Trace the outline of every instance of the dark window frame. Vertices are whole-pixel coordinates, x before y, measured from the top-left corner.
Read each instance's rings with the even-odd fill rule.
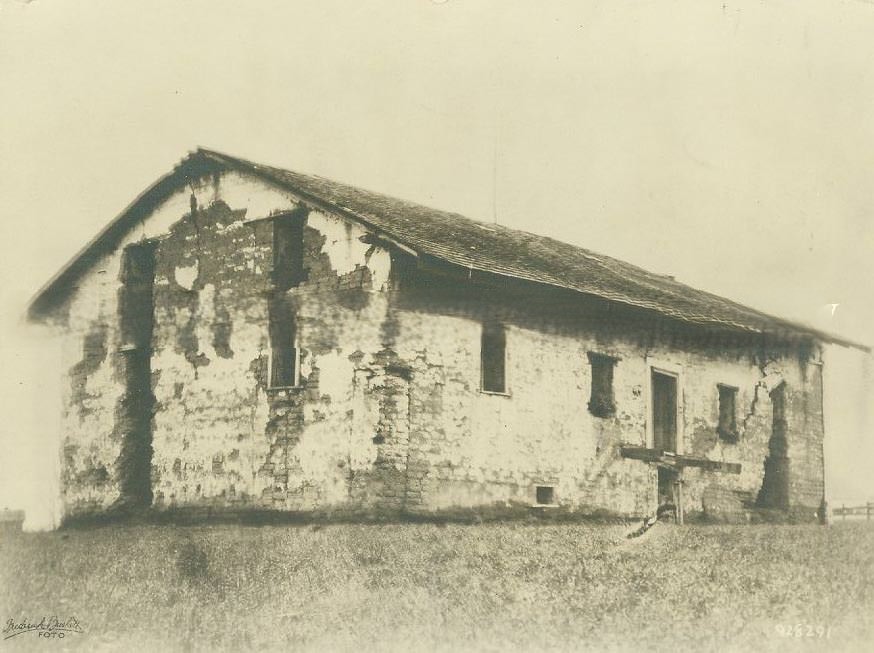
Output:
[[[615,416],[616,409],[614,383],[614,368],[619,359],[615,357],[590,351],[587,355],[590,371],[590,396],[587,406],[590,413],[597,417],[605,418]]]
[[[268,308],[269,318],[269,331],[270,347],[268,356],[267,377],[267,386],[269,390],[293,388],[297,388],[301,386],[300,365],[300,349],[298,345],[298,332],[296,318],[293,307],[287,299],[280,295],[276,295],[271,298]]]
[[[718,421],[716,430],[720,441],[730,444],[734,444],[738,442],[739,438],[737,423],[737,404],[739,389],[738,387],[720,383],[717,386],[718,395],[717,400],[717,409]]]
[[[295,310],[286,296],[287,291],[297,286],[307,278],[304,263],[304,233],[308,213],[304,208],[270,217],[273,233],[271,278],[272,292],[268,307],[270,340],[266,373],[267,390],[293,389],[301,387],[301,376],[300,372],[301,352],[299,346]]]
[[[507,349],[506,326],[497,322],[487,322],[482,325],[480,348],[480,392],[488,394],[509,395],[507,372]]]
[[[306,278],[304,266],[304,230],[307,214],[302,211],[294,211],[289,213],[278,215],[272,218],[273,237],[271,277],[274,289],[284,291],[297,286]]]
[[[156,258],[157,242],[149,240],[128,245],[123,249],[120,278],[122,284],[119,305],[120,323],[119,327],[121,344],[120,349],[124,351],[147,350],[151,349],[151,342],[154,326],[154,294],[157,262]]]
[[[271,347],[268,359],[268,390],[275,390],[301,388],[300,361],[300,348],[293,344],[292,346],[287,348],[279,347]],[[276,360],[284,353],[288,354],[287,361],[290,359],[290,364],[284,367],[285,371],[290,369],[290,377],[276,378]]]

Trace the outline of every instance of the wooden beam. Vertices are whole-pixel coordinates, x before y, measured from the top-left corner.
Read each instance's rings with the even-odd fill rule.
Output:
[[[383,233],[372,229],[358,239],[365,244],[387,245],[391,246],[415,258],[419,258],[419,253],[395,240]]]
[[[655,463],[679,469],[687,467],[695,467],[711,471],[737,474],[741,473],[741,465],[737,463],[731,463],[707,459],[708,458],[687,455],[675,454],[659,450],[636,446],[621,446],[621,455],[625,458],[640,460],[649,463]]]

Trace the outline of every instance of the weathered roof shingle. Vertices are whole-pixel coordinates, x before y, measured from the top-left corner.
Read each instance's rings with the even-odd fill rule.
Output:
[[[652,273],[631,264],[544,236],[476,221],[458,214],[439,210],[323,178],[259,164],[206,149],[198,149],[179,165],[176,170],[144,193],[77,257],[88,257],[89,248],[100,244],[113,228],[122,229],[127,214],[137,212],[138,204],[151,204],[150,194],[161,194],[161,186],[173,183],[172,177],[187,174],[203,166],[237,170],[255,176],[300,196],[340,212],[410,250],[471,269],[563,288],[646,309],[689,323],[722,327],[749,332],[812,337],[845,345],[861,346],[844,339],[758,311],[721,297],[688,286],[665,276]],[[46,293],[65,276],[64,272],[75,266],[75,259],[40,294]],[[31,308],[39,304],[39,294]]]

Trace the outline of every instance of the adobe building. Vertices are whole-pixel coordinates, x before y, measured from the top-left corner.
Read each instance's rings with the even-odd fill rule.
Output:
[[[351,516],[545,512],[646,517],[662,506],[680,506],[685,513],[736,517],[756,506],[814,518],[823,498],[822,344],[858,345],[754,310],[611,258],[538,235],[484,223],[317,177],[279,170],[200,148],[143,193],[46,285],[29,306],[29,318],[48,324],[63,344],[62,495],[65,519],[130,510],[274,511]]]

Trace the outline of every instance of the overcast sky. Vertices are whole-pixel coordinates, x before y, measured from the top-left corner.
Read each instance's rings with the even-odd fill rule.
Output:
[[[16,473],[0,481],[0,503],[38,505],[52,489],[40,470],[55,464],[49,436],[25,410],[35,405],[44,414],[50,381],[32,373],[38,356],[15,324],[27,299],[75,252],[142,190],[198,145],[305,172],[319,174],[445,209],[551,236],[626,260],[764,310],[870,343],[874,342],[874,180],[874,3],[847,0],[783,1],[514,2],[453,0],[275,2],[56,0],[0,0],[0,209],[3,330],[4,452],[16,451]],[[840,474],[833,475],[841,493],[869,492],[872,467],[857,454],[874,449],[862,419],[845,417]],[[848,407],[861,404],[865,395],[858,374],[841,394]],[[845,356],[848,369],[859,370],[858,360]]]

